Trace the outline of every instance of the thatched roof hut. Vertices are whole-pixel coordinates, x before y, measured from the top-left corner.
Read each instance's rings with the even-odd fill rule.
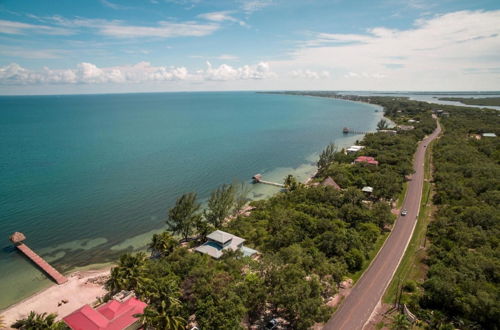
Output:
[[[341,187],[330,177],[328,177],[320,183],[322,184],[320,185],[324,186],[328,186],[332,187],[337,190],[341,190]]]
[[[19,232],[16,232],[9,237],[9,238],[12,243],[20,243],[26,239],[25,235],[23,233]]]
[[[254,183],[259,183],[262,179],[262,175],[260,174],[255,174],[252,178]]]

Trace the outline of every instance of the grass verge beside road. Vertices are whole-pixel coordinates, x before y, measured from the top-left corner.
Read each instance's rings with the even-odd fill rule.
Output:
[[[403,189],[399,195],[397,200],[396,207],[398,209],[400,209],[404,201],[408,187],[408,182],[404,182],[403,185]]]

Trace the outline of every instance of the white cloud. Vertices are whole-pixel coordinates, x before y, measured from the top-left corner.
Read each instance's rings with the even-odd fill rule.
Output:
[[[7,34],[24,34],[31,33],[53,35],[70,35],[74,33],[73,31],[66,29],[62,28],[43,25],[27,24],[28,23],[17,22],[5,20],[0,20],[0,33]]]
[[[29,49],[17,47],[12,47],[6,46],[1,48],[0,49],[0,55],[13,57],[17,57],[29,59],[55,59],[63,57],[68,51],[56,49]]]
[[[155,67],[147,62],[141,62],[137,64],[129,66],[121,66],[105,68],[100,68],[93,64],[84,62],[77,65],[76,69],[57,69],[55,70],[47,68],[37,72],[28,70],[14,63],[0,68],[0,84],[28,85],[39,84],[87,84],[110,83],[120,83],[129,82],[134,83],[148,81],[163,81],[184,80],[188,78],[188,73],[186,68],[182,67]]]
[[[186,36],[199,37],[211,34],[219,28],[219,26],[215,24],[201,24],[194,22],[190,22],[178,23],[162,21],[155,26],[139,26],[127,25],[116,22],[112,22],[99,27],[99,32],[104,35],[119,38],[155,37],[168,38]]]
[[[238,59],[238,57],[234,55],[227,54],[224,54],[220,55],[214,58],[221,60],[226,60],[233,61]]]
[[[218,22],[222,22],[227,21],[237,23],[241,25],[241,26],[245,26],[246,25],[244,21],[238,19],[230,15],[233,12],[229,11],[220,11],[218,12],[212,12],[198,15],[199,18],[205,19],[211,21]]]
[[[247,65],[243,66],[244,67],[235,68],[226,64],[223,64],[216,68],[212,67],[211,63],[207,61],[207,69],[202,71],[198,71],[198,75],[199,74],[204,77],[205,80],[226,81],[229,80],[259,80],[268,78],[272,78],[276,76],[276,74],[270,71],[269,64],[265,62],[261,62],[256,65],[251,66]]]
[[[58,15],[49,17],[37,17],[38,20],[59,26],[53,27],[46,26],[47,31],[46,34],[60,32],[61,35],[63,31],[75,31],[84,28],[93,30],[97,33],[105,36],[123,39],[128,38],[153,37],[163,38],[184,37],[199,37],[209,35],[213,33],[221,27],[216,23],[202,23],[194,21],[177,22],[161,21],[149,26],[139,25],[130,25],[123,21],[119,20],[93,19],[78,17],[71,20]],[[13,29],[14,23],[26,25],[25,23],[11,22],[4,29]],[[42,25],[28,25],[35,29]],[[2,21],[0,21],[0,32],[2,32]]]
[[[266,7],[272,5],[273,1],[274,0],[241,0],[241,6],[243,10],[244,11],[249,14],[253,13],[253,12],[261,10]]]
[[[219,81],[263,79],[275,77],[275,74],[270,69],[268,64],[264,62],[259,63],[255,65],[247,65],[237,68],[224,64],[214,68],[211,64],[207,62],[207,68],[190,74],[185,67],[152,66],[149,62],[140,62],[134,65],[100,68],[93,64],[84,62],[77,65],[76,69],[54,69],[44,68],[40,71],[32,71],[24,68],[15,63],[0,68],[0,84],[5,85],[25,85],[48,84],[89,84],[112,83],[135,83],[160,81]]]
[[[240,59],[237,56],[229,54],[220,54],[222,55],[214,56],[208,56],[196,55],[192,55],[188,56],[191,58],[202,59],[212,59],[230,61],[234,61]]]
[[[473,89],[497,89],[500,84],[500,75],[482,69],[500,67],[500,10],[494,11],[461,11],[417,20],[412,28],[403,30],[375,27],[362,34],[318,33],[314,39],[301,44],[289,54],[289,59],[269,62],[277,72],[292,71],[313,67],[335,73],[336,78],[330,88],[347,89],[426,90]],[[471,75],[470,68],[480,73]]]
[[[125,9],[129,8],[114,3],[106,0],[100,0],[101,4],[102,4],[107,7],[110,8],[117,10]]]
[[[329,72],[324,70],[319,72],[315,71],[308,70],[308,69],[304,70],[298,69],[300,70],[294,70],[290,72],[290,73],[293,78],[312,79],[323,79],[330,78],[330,74]]]
[[[381,73],[371,73],[363,72],[359,73],[355,72],[349,72],[343,76],[346,78],[370,78],[381,79],[386,78],[386,75],[385,75]]]

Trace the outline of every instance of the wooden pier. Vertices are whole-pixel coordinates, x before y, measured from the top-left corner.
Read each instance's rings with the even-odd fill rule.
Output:
[[[344,127],[342,131],[343,131],[343,134],[367,134],[372,133],[374,132],[359,131],[353,130],[347,127]]]
[[[22,233],[16,232],[9,239],[16,245],[17,249],[23,253],[27,257],[40,268],[55,281],[58,285],[65,283],[68,279],[64,276],[48,263],[41,257],[28,247],[26,244],[21,242],[26,238]]]
[[[286,187],[284,185],[284,184],[277,183],[263,180],[261,174],[257,174],[253,176],[252,179],[254,183],[259,183],[266,184],[282,188]]]

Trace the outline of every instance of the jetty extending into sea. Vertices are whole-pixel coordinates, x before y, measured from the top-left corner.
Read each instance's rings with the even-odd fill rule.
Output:
[[[262,179],[262,175],[260,174],[256,174],[252,177],[253,183],[261,183],[270,185],[282,188],[286,187],[284,185],[284,184],[277,183],[269,181],[266,181]]]
[[[53,267],[41,257],[32,250],[25,244],[23,242],[26,238],[24,234],[19,232],[15,232],[14,234],[9,237],[10,241],[15,244],[16,248],[20,251],[54,280],[59,285],[64,283],[68,281],[68,279]]]
[[[361,131],[353,130],[347,127],[344,127],[342,131],[343,131],[343,134],[367,134],[372,133],[374,132]]]

